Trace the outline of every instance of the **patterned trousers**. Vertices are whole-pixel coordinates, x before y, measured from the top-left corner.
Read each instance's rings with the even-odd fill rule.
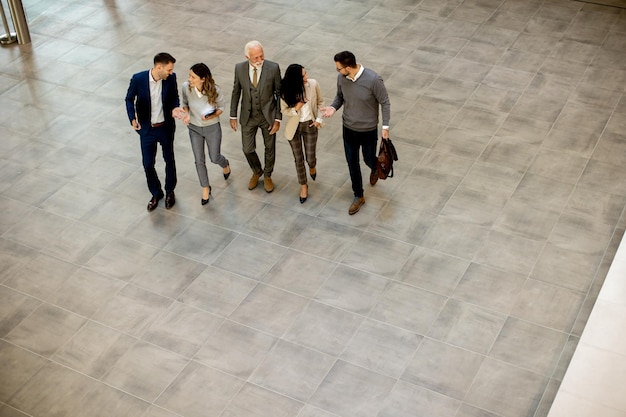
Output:
[[[318,134],[318,128],[314,126],[308,126],[314,122],[310,121],[306,121],[304,122],[300,122],[292,140],[288,140],[294,156],[294,161],[296,168],[299,184],[303,185],[307,183],[306,169],[304,163],[305,159],[310,168],[314,168],[316,165],[316,146]]]

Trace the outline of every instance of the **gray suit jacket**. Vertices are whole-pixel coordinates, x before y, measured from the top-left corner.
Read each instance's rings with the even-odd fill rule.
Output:
[[[265,60],[263,66],[257,87],[259,90],[263,114],[268,123],[271,127],[276,119],[281,120],[282,116],[278,103],[280,88],[281,77],[279,65],[274,62]],[[249,65],[248,60],[235,65],[234,82],[232,92],[230,107],[230,118],[237,118],[237,109],[241,98],[241,111],[239,120],[242,125],[246,125],[251,117],[252,107],[252,102],[251,91],[252,85],[249,75]]]

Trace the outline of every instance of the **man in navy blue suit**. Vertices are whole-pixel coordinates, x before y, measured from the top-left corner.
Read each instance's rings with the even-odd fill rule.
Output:
[[[125,100],[129,121],[140,137],[143,165],[146,176],[148,188],[152,195],[147,207],[147,211],[153,211],[158,205],[159,200],[165,197],[165,207],[168,209],[175,205],[175,196],[174,191],[177,181],[174,153],[174,142],[175,124],[174,115],[179,109],[179,100],[176,77],[174,70],[175,58],[167,53],[163,52],[154,56],[154,65],[152,69],[137,73],[132,76]],[[162,152],[165,163],[165,195],[162,189],[161,184],[155,169],[155,164],[157,149],[157,143],[161,145]]]

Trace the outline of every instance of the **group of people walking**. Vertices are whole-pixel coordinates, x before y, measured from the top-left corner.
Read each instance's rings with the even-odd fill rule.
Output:
[[[378,179],[376,167],[376,148],[378,137],[379,114],[382,114],[382,139],[389,139],[390,102],[382,78],[373,71],[356,62],[354,54],[348,51],[339,52],[334,57],[337,73],[337,93],[330,106],[325,106],[320,87],[316,80],[309,78],[305,68],[297,63],[289,65],[282,79],[279,64],[265,59],[262,45],[257,40],[246,43],[244,50],[246,61],[236,64],[229,114],[230,127],[235,131],[241,129],[242,149],[252,172],[247,189],[255,190],[262,176],[264,190],[270,194],[274,189],[272,178],[275,161],[276,134],[284,123],[283,132],[292,149],[300,189],[299,200],[303,204],[308,198],[307,171],[313,181],[317,175],[316,144],[319,130],[325,118],[331,117],[343,106],[343,138],[354,198],[348,210],[350,215],[355,214],[365,202],[359,151],[370,170],[370,185],[375,185]],[[226,107],[223,91],[215,82],[207,65],[199,62],[190,68],[188,79],[182,86],[182,107],[179,99],[176,75],[174,71],[175,58],[167,53],[159,53],[154,57],[153,68],[133,75],[125,99],[129,121],[140,137],[143,165],[149,190],[152,196],[147,206],[148,212],[156,209],[161,199],[165,198],[165,207],[169,209],[175,205],[176,170],[173,141],[177,118],[187,125],[199,181],[202,188],[201,205],[209,204],[211,189],[206,166],[205,143],[211,162],[220,166],[226,181],[231,173],[229,160],[220,153],[222,136],[220,117]],[[160,144],[165,164],[165,184],[164,191],[155,169],[158,144]],[[260,129],[264,146],[264,162],[262,163],[256,151],[256,136]]]

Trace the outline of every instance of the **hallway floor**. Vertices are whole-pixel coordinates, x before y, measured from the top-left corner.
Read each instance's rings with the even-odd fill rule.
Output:
[[[33,43],[0,47],[0,417],[546,417],[626,228],[626,9],[565,0],[229,0],[23,0]],[[179,122],[176,134],[177,205],[146,212],[148,195],[137,136],[127,120],[124,98],[131,74],[151,68],[153,55],[164,50],[175,56],[179,88],[193,63],[206,62],[229,102],[235,64],[244,60],[243,47],[252,38],[263,42],[266,57],[286,69],[290,63],[304,64],[310,77],[319,80],[327,105],[334,99],[337,75],[332,57],[337,51],[352,50],[360,63],[383,75],[392,104],[391,137],[400,155],[393,178],[365,188],[366,203],[354,217],[346,213],[353,197],[342,147],[340,110],[319,133],[317,181],[309,181],[309,199],[301,205],[291,149],[279,131],[273,193],[247,189],[250,170],[241,151],[241,140],[222,115],[223,151],[233,171],[226,182],[218,165],[209,164],[212,199],[203,207],[186,126]]]

